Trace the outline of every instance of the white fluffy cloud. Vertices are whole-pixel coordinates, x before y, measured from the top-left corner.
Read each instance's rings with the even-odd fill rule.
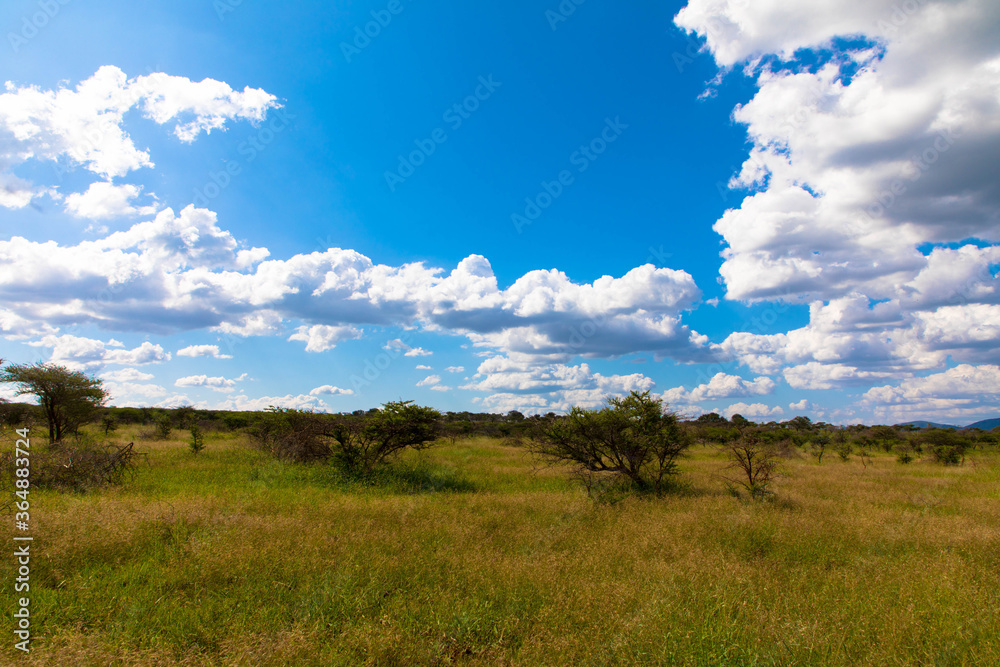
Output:
[[[975,366],[967,364],[962,364],[942,372],[907,380],[897,385],[888,385],[870,388],[862,398],[862,404],[869,408],[877,416],[888,421],[905,421],[915,419],[950,418],[977,415],[995,411],[1000,392],[1000,366],[994,365]]]
[[[645,349],[687,360],[716,354],[705,338],[680,323],[680,310],[691,307],[699,293],[688,273],[642,266],[617,279],[606,276],[589,284],[575,284],[560,272],[530,272],[506,290],[499,290],[486,258],[475,256],[465,259],[448,275],[419,263],[393,267],[376,264],[358,252],[335,248],[282,260],[265,260],[246,265],[244,252],[231,234],[218,226],[214,212],[189,206],[178,214],[168,207],[151,219],[98,240],[65,247],[52,242],[36,243],[17,236],[0,244],[0,293],[8,312],[26,327],[41,321],[61,324],[90,323],[112,330],[141,330],[158,333],[209,328],[232,335],[273,335],[282,331],[285,320],[305,321],[290,338],[305,342],[309,351],[320,351],[359,334],[356,324],[420,326],[433,330],[467,334],[477,346],[536,355],[607,356]],[[412,357],[431,355],[430,351],[395,340],[388,343]],[[251,249],[255,260],[265,255],[266,249]]]
[[[1000,6],[990,0],[924,0],[904,9],[894,0],[857,0],[796,5],[719,0],[693,0],[677,15],[677,24],[706,38],[708,48],[721,66],[748,63],[759,89],[751,101],[737,108],[733,117],[746,126],[754,147],[733,185],[754,190],[738,207],[727,211],[715,226],[728,245],[721,271],[731,299],[830,298],[858,290],[877,298],[898,298],[897,287],[923,270],[930,260],[916,248],[927,242],[959,242],[969,238],[1000,240],[1000,216],[992,169],[1000,143],[1000,44],[995,37],[1000,26]],[[799,64],[792,54],[798,48],[813,49],[825,63],[815,69]],[[851,37],[851,47],[833,40]]]
[[[440,375],[430,375],[416,383],[416,386],[420,387],[436,385],[440,383],[441,379]]]
[[[122,383],[131,382],[140,382],[153,379],[154,375],[140,371],[134,368],[125,368],[117,370],[100,373],[99,378],[105,381]]]
[[[344,389],[331,385],[323,385],[310,390],[310,396],[333,395],[351,395],[355,393],[352,389]]]
[[[116,186],[109,182],[93,182],[84,193],[74,193],[66,196],[64,202],[66,210],[75,216],[95,220],[127,216],[142,215],[149,215],[155,213],[156,205],[134,206],[133,201],[140,196],[141,187],[135,185],[125,184]]]
[[[340,342],[351,339],[359,339],[362,334],[361,330],[353,327],[347,326],[312,325],[314,326],[300,326],[294,334],[287,339],[291,341],[302,341],[306,343],[305,350],[309,352],[322,352],[332,349]]]
[[[177,356],[194,357],[210,357],[220,359],[232,359],[231,355],[222,354],[218,345],[193,345],[179,349],[176,353]]]
[[[130,79],[117,67],[103,66],[91,77],[72,89],[44,90],[34,86],[20,87],[8,80],[5,93],[0,94],[0,175],[7,194],[0,199],[0,206],[19,207],[27,205],[33,197],[47,190],[12,176],[11,169],[27,161],[68,161],[106,179],[123,176],[136,169],[153,166],[148,151],[138,148],[124,127],[125,114],[134,108],[157,124],[175,123],[174,134],[183,142],[193,141],[199,133],[223,128],[228,120],[261,121],[269,109],[279,106],[274,96],[259,89],[245,88],[242,92],[234,91],[228,84],[210,79],[194,82],[185,78],[156,73]],[[128,204],[127,190],[114,192],[106,189],[86,192],[69,202],[70,210],[82,215],[89,213],[114,214]]]
[[[175,381],[175,386],[186,388],[207,388],[217,392],[230,393],[234,391],[237,383],[245,379],[245,374],[235,379],[228,379],[224,377],[212,377],[202,374],[200,375],[188,376],[180,378]]]
[[[239,411],[260,411],[272,407],[320,412],[329,412],[329,408],[318,396],[308,395],[294,395],[290,394],[279,397],[270,396],[250,397],[244,394],[237,394],[224,401],[215,403],[201,402],[196,407],[207,409]]]
[[[125,349],[123,344],[113,339],[108,342],[65,334],[60,336],[52,335],[46,336],[39,340],[28,344],[37,347],[52,348],[49,362],[65,366],[74,370],[92,370],[101,368],[108,364],[131,366],[161,363],[170,360],[171,354],[164,351],[160,345],[146,342],[131,350]]]
[[[784,410],[780,407],[776,406],[772,407],[762,403],[756,403],[748,404],[744,402],[739,402],[717,411],[728,419],[734,415],[739,414],[746,418],[771,418],[778,417],[784,414]]]
[[[607,396],[625,394],[631,391],[645,391],[654,388],[653,380],[641,374],[604,376],[591,370],[588,364],[573,366],[559,363],[541,364],[531,356],[515,354],[488,358],[481,363],[471,382],[461,388],[467,390],[491,393],[480,401],[485,408],[498,412],[506,412],[516,409],[528,414],[550,412],[565,412],[574,406],[599,407]]]
[[[735,109],[734,119],[745,126],[753,147],[731,185],[748,193],[714,225],[726,243],[720,272],[730,299],[791,301],[810,304],[810,325],[782,334],[733,333],[721,347],[756,373],[782,373],[794,388],[825,389],[907,376],[958,361],[995,362],[1000,335],[1000,293],[995,272],[1000,252],[1000,194],[995,185],[1000,136],[1000,5],[990,0],[916,0],[907,4],[889,0],[826,0],[805,4],[727,0],[691,0],[675,19],[677,25],[704,38],[707,49],[723,69],[742,66],[759,88],[751,100]],[[799,60],[798,49],[811,50],[812,58]]]
[[[738,376],[719,372],[712,377],[709,382],[699,385],[688,391],[683,386],[671,389],[663,393],[662,398],[668,405],[675,405],[685,403],[697,403],[705,400],[771,394],[777,385],[774,380],[765,376],[758,377],[751,381],[746,380]]]

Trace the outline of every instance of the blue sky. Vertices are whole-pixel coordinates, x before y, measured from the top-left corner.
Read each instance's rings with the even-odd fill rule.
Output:
[[[423,0],[364,3],[296,3],[291,9],[253,0],[192,0],[152,6],[121,2],[7,2],[0,11],[5,36],[0,103],[0,333],[0,357],[14,362],[53,360],[105,378],[117,404],[252,408],[274,404],[330,411],[352,410],[402,398],[448,410],[558,412],[634,389],[651,390],[687,416],[711,410],[769,421],[801,415],[841,423],[931,418],[963,423],[994,415],[1000,386],[996,167],[1000,143],[997,8],[988,2],[856,2],[856,13],[824,0],[805,8],[752,7],[737,0],[674,2],[522,2],[460,7]]]

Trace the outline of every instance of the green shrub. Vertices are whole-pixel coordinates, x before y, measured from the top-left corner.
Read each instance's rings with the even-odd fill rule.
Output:
[[[440,413],[432,408],[415,405],[411,400],[385,403],[382,408],[364,417],[344,416],[339,419],[332,433],[334,438],[333,453],[335,460],[347,470],[364,474],[370,473],[380,464],[406,448],[426,449],[438,435]]]
[[[262,449],[280,459],[303,463],[325,460],[331,455],[331,425],[325,416],[300,410],[271,407],[255,415],[249,429],[252,440]]]
[[[156,422],[157,433],[161,439],[166,439],[170,437],[173,427],[169,416],[161,416]]]
[[[932,429],[921,434],[920,441],[932,460],[943,465],[958,465],[963,462],[967,443],[965,439],[951,429]]]
[[[844,440],[836,444],[835,450],[842,461],[845,462],[849,460],[851,455],[853,452],[853,445],[850,440]]]
[[[204,436],[202,435],[201,428],[197,425],[192,425],[190,429],[190,436],[189,446],[192,453],[196,455],[204,449]]]
[[[532,448],[535,453],[553,462],[571,464],[576,476],[588,479],[595,475],[617,475],[626,478],[636,490],[660,493],[669,487],[671,479],[677,472],[676,461],[691,444],[686,431],[680,427],[676,414],[665,409],[661,400],[652,398],[648,391],[641,393],[633,391],[627,397],[611,397],[601,409],[587,410],[575,406],[567,417],[544,425],[536,434]]]

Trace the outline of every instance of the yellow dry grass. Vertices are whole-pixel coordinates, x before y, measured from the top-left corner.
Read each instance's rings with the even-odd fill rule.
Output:
[[[614,665],[619,664],[730,665],[1000,665],[1000,551],[1000,459],[980,453],[963,467],[949,468],[919,462],[905,467],[886,455],[865,468],[858,462],[789,460],[771,502],[746,503],[728,494],[718,474],[725,461],[711,448],[699,448],[682,465],[685,489],[661,499],[632,497],[612,505],[595,504],[557,468],[539,467],[524,450],[482,438],[442,445],[398,463],[399,475],[370,485],[340,478],[330,467],[289,465],[269,460],[236,437],[209,434],[207,450],[193,457],[182,439],[140,442],[150,461],[126,487],[79,495],[33,494],[34,541],[32,567],[33,651],[25,657],[3,646],[3,660],[23,665]],[[0,558],[0,596],[6,609],[14,608],[14,563]],[[11,615],[5,614],[2,636],[12,637]]]

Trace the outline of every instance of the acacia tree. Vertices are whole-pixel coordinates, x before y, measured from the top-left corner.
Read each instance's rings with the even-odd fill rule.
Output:
[[[332,433],[335,443],[332,448],[335,460],[347,469],[364,474],[372,473],[378,465],[407,448],[419,450],[429,447],[437,436],[440,413],[433,408],[416,405],[411,401],[386,402],[380,410],[375,410],[364,417],[345,416],[337,424]]]
[[[18,384],[18,395],[30,394],[36,396],[45,413],[48,424],[50,443],[58,442],[66,434],[76,430],[93,416],[98,408],[107,400],[108,394],[99,379],[89,377],[81,371],[71,371],[64,366],[42,363],[30,364],[10,364],[0,374],[0,382]]]
[[[604,408],[589,411],[575,406],[566,418],[555,421],[538,435],[532,448],[538,454],[554,462],[572,464],[579,475],[586,477],[595,473],[611,473],[623,476],[637,489],[659,493],[665,490],[670,479],[677,472],[676,460],[688,448],[690,441],[678,423],[677,414],[665,409],[660,399],[651,398],[649,391],[640,393],[633,391],[628,396],[607,398]]]
[[[733,477],[725,477],[728,487],[735,492],[737,486],[746,490],[752,500],[766,497],[770,492],[770,485],[778,473],[780,458],[774,445],[761,439],[758,434],[749,428],[743,428],[738,438],[722,445],[722,451],[730,462],[726,468],[737,471]]]

